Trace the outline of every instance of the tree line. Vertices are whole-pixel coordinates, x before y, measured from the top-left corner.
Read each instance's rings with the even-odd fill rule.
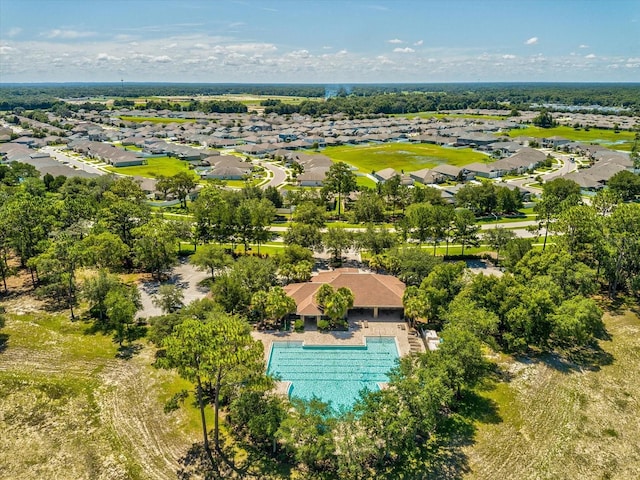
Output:
[[[202,102],[197,97],[204,95],[247,94],[270,96],[289,96],[313,98],[296,105],[272,99],[265,101],[265,111],[283,114],[299,113],[314,115],[345,113],[349,115],[397,114],[431,111],[469,109],[504,109],[507,103],[509,109],[528,109],[535,104],[555,104],[584,107],[583,112],[590,112],[593,105],[625,108],[615,113],[621,115],[636,115],[640,108],[636,84],[541,84],[477,83],[473,84],[401,84],[355,85],[339,89],[336,96],[326,95],[331,89],[322,85],[188,84],[105,84],[49,85],[35,85],[11,84],[0,86],[0,110],[11,110],[17,107],[29,109],[50,108],[60,99],[69,98],[118,97],[124,99],[163,96],[189,96],[192,104],[205,106],[210,102]],[[326,97],[326,101],[316,101]]]

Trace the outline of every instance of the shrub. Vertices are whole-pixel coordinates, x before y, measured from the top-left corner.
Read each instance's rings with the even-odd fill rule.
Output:
[[[322,319],[317,322],[317,328],[320,330],[329,330],[330,324],[328,320],[327,320]]]
[[[304,321],[301,319],[296,319],[294,323],[294,331],[297,332],[303,332],[304,330]]]

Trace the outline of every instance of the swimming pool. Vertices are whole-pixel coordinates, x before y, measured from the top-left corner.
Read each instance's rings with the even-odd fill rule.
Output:
[[[374,391],[379,389],[378,382],[388,382],[387,372],[394,366],[399,355],[395,337],[365,337],[365,345],[356,346],[318,345],[305,345],[301,342],[272,342],[267,370],[269,374],[277,376],[283,381],[291,382],[289,396],[309,399],[315,395],[323,401],[328,402],[335,408],[350,407],[354,404],[359,392],[364,388]]]

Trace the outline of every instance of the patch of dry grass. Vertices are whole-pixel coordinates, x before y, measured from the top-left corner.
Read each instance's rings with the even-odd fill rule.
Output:
[[[87,323],[70,321],[65,315],[9,313],[3,333],[7,336],[6,348],[0,355],[0,478],[40,479],[44,478],[67,479],[176,479],[180,459],[198,438],[197,410],[188,402],[181,410],[167,414],[163,413],[163,402],[172,391],[186,386],[173,372],[157,370],[152,367],[153,349],[147,347],[128,361],[116,358],[117,347],[108,335],[86,335]]]
[[[599,342],[606,362],[599,367],[589,369],[562,362],[552,356],[529,362],[506,360],[500,365],[513,377],[509,382],[497,384],[496,388],[482,394],[497,403],[500,423],[479,423],[474,445],[466,448],[471,470],[466,479],[625,479],[637,478],[640,471],[640,360],[640,318],[629,310],[604,315],[610,339]]]

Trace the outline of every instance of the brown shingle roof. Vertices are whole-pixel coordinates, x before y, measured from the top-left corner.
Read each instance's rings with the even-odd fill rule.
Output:
[[[289,284],[284,288],[287,294],[297,302],[297,315],[320,315],[321,313],[315,301],[315,294],[322,284],[328,283],[335,289],[346,287],[354,293],[354,308],[371,308],[375,307],[386,308],[403,308],[402,299],[405,288],[404,284],[394,276],[369,273],[359,273],[354,269],[337,269],[329,272],[323,272],[313,277],[310,282]]]

